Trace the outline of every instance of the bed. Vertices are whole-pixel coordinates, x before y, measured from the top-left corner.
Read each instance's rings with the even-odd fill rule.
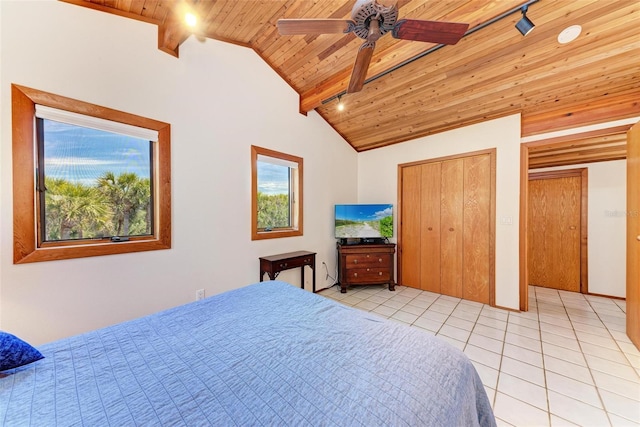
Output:
[[[495,422],[489,402],[477,372],[463,353],[441,340],[426,333],[338,303],[282,282],[270,281],[255,284],[141,318],[65,339],[38,347],[44,358],[28,365],[5,371],[0,379],[0,425],[119,426],[139,425],[156,426],[255,426],[493,426]]]

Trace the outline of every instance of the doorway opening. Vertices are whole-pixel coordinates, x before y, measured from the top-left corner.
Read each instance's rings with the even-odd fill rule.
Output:
[[[520,206],[520,234],[519,239],[520,245],[520,310],[528,312],[528,287],[530,283],[529,258],[530,245],[529,240],[529,174],[543,168],[578,165],[617,160],[626,160],[627,154],[626,133],[632,124],[626,124],[597,130],[550,138],[546,138],[536,141],[521,144]],[[581,261],[583,261],[581,268],[581,292],[588,293],[586,240],[581,243]],[[586,216],[583,221],[586,227]],[[586,239],[586,231],[582,234]],[[584,180],[586,186],[586,176]]]

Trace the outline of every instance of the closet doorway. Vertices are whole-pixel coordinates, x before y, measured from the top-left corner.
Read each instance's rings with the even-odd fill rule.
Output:
[[[528,289],[530,282],[529,259],[529,232],[529,174],[537,169],[565,167],[618,160],[627,160],[627,132],[634,122],[630,119],[627,123],[616,122],[613,126],[571,134],[540,139],[535,141],[521,143],[520,182],[520,215],[519,219],[520,227],[519,241],[520,287],[520,310],[528,312]],[[637,191],[637,184],[627,185],[627,191]],[[584,292],[588,292],[586,288],[587,282],[583,278]],[[586,275],[586,258],[582,264]],[[627,265],[629,265],[628,254],[627,255]],[[586,249],[583,254],[586,257]]]
[[[559,170],[529,174],[528,203],[528,258],[529,284],[537,286],[584,293],[588,293],[587,254],[587,193],[587,167],[577,169]]]
[[[495,174],[496,150],[492,149],[398,165],[398,187],[400,217],[398,239],[398,284],[474,301],[495,305]]]

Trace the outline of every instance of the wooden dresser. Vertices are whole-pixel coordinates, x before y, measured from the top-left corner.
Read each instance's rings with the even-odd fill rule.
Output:
[[[345,293],[348,286],[357,285],[388,284],[390,292],[395,290],[394,273],[394,262],[395,244],[365,244],[345,245],[337,243],[339,272],[338,283],[341,289],[341,293]]]

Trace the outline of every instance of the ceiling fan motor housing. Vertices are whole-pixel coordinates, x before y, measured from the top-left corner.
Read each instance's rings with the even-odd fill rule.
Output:
[[[374,0],[357,0],[352,11],[352,19],[355,23],[355,28],[353,31],[357,36],[363,39],[367,39],[369,34],[369,27],[371,19],[378,17],[380,25],[380,35],[383,35],[393,29],[398,17],[398,10],[396,6],[388,7],[384,7],[380,5]]]

